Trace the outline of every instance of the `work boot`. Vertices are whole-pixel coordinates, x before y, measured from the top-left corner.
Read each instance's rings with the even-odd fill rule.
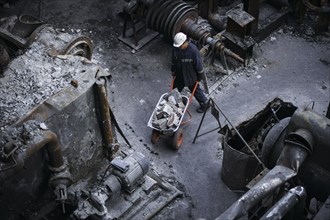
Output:
[[[209,107],[205,101],[204,103],[200,103],[200,109],[199,107],[196,111],[199,113],[204,113]]]

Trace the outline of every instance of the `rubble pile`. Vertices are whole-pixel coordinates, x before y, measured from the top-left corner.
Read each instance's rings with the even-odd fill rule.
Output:
[[[52,28],[47,28],[40,33],[39,38],[21,55],[12,60],[0,81],[0,107],[1,111],[0,124],[1,130],[3,130],[3,126],[8,125],[13,123],[26,114],[36,106],[53,95],[61,90],[65,87],[70,86],[70,82],[81,74],[87,74],[92,65],[84,63],[82,57],[68,55],[65,59],[50,55],[50,50],[55,47],[59,47],[64,37],[68,40],[70,36],[66,34],[56,34]]]
[[[168,93],[166,94],[161,97],[161,99],[155,109],[152,118],[152,126],[161,130],[175,129],[179,126],[180,120],[184,113],[186,105],[184,103],[183,98],[180,92],[176,89],[175,89]]]

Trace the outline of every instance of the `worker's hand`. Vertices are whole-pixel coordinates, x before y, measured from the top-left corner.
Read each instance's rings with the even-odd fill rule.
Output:
[[[172,72],[171,74],[174,78],[176,76],[175,72]]]

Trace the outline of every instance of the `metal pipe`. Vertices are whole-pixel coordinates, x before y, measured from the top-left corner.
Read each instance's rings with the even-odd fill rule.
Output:
[[[112,152],[113,148],[112,149],[113,141],[113,133],[111,123],[111,117],[109,109],[110,109],[110,105],[108,100],[107,91],[105,86],[106,82],[104,78],[99,78],[96,82],[96,97],[97,97],[100,104],[101,123],[103,140],[106,148],[112,156]]]
[[[312,136],[308,131],[303,129],[299,129],[298,131],[292,132],[288,135],[284,148],[277,162],[277,165],[255,185],[240,198],[234,203],[223,213],[218,217],[217,216],[216,220],[222,220],[237,219],[247,214],[248,211],[255,206],[265,198],[272,194],[277,189],[282,186],[285,182],[296,176],[300,167],[310,153],[313,147],[314,142]],[[293,136],[296,140],[290,140]],[[297,138],[298,135],[301,139]],[[304,143],[305,145],[301,144]]]
[[[256,205],[263,199],[270,195],[279,187],[296,175],[296,173],[291,169],[281,165],[277,165],[265,176],[255,185],[224,212],[218,217],[217,216],[216,220],[225,220],[238,219],[243,216],[246,215],[249,210]]]
[[[289,192],[284,195],[279,201],[261,217],[260,220],[278,220],[283,219],[284,216],[291,210],[295,207],[294,213],[296,218],[290,218],[292,219],[296,219],[300,217],[304,210],[305,202],[307,195],[306,191],[303,186],[298,186],[289,190]]]
[[[235,59],[240,62],[244,64],[245,67],[245,60],[242,58],[240,56],[229,49],[228,48],[224,48],[224,50],[225,54],[226,54],[234,59]]]
[[[35,155],[38,151],[44,147],[46,147],[49,159],[50,166],[53,168],[60,168],[65,165],[62,153],[61,147],[58,141],[57,135],[51,131],[42,131],[41,135],[38,135],[34,141],[33,140],[34,144],[28,146],[26,150],[18,154],[15,160],[17,165],[11,169],[8,169],[0,173],[0,185],[9,179],[13,176],[18,172],[23,169],[25,163],[31,156]]]
[[[43,131],[43,136],[37,138],[40,138],[40,140],[37,139],[34,145],[26,149],[26,159],[37,153],[38,151],[44,147],[46,147],[46,149],[48,154],[50,166],[53,168],[58,168],[64,165],[64,161],[60,144],[59,143],[57,136],[54,132],[50,131]]]

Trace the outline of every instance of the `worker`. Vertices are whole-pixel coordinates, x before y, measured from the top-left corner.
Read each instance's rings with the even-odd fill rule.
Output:
[[[198,49],[196,45],[189,41],[186,34],[179,32],[174,36],[173,50],[172,53],[172,61],[171,66],[172,76],[175,77],[173,88],[177,88],[181,92],[184,87],[188,87],[192,93],[196,82],[197,82],[197,86],[194,95],[200,106],[197,110],[198,113],[202,113],[207,110],[207,99],[203,91],[199,85],[199,81],[205,78],[204,77],[203,66],[201,56]]]

